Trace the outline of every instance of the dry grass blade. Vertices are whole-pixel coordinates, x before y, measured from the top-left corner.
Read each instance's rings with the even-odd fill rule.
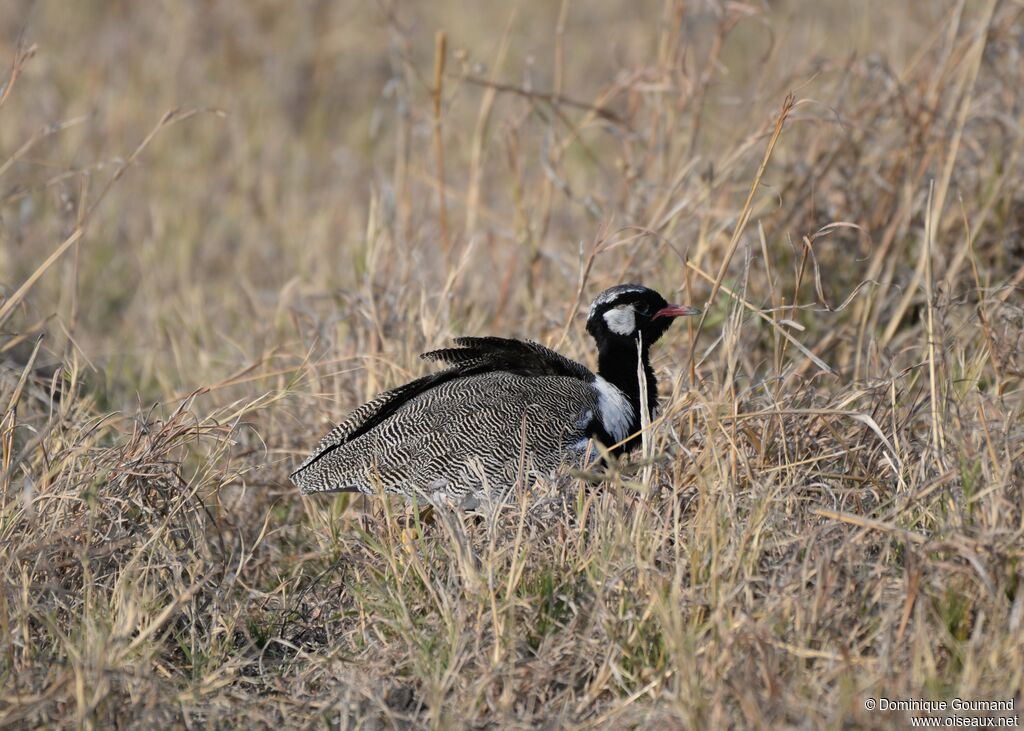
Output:
[[[166,113],[125,160],[118,167],[94,200],[88,207],[75,228],[55,250],[26,279],[17,290],[0,305],[0,328],[4,325],[16,307],[36,283],[64,253],[82,238],[91,219],[97,208],[113,186],[136,160],[159,132],[168,126],[186,119],[204,110],[194,109],[175,109]],[[218,114],[217,110],[208,110]]]
[[[624,124],[623,120],[613,111],[605,107],[573,99],[558,93],[551,93],[529,89],[519,86],[483,78],[469,74],[464,74],[456,76],[453,73],[452,77],[464,82],[494,90],[518,95],[528,99],[534,99],[543,101],[555,106],[564,106],[592,112],[601,117],[617,124]]]
[[[787,94],[777,118],[762,160],[752,183],[729,242],[697,326],[693,341],[695,345],[703,329],[705,321],[718,293],[732,259],[751,214],[753,198],[759,186],[780,136],[786,119],[795,105],[795,99],[792,94]],[[691,350],[691,371],[693,367],[694,350]]]
[[[966,125],[983,56],[997,0],[988,0],[982,18],[975,31],[975,36],[969,48],[970,60],[958,81],[957,96],[960,102],[956,109],[955,127],[947,150],[934,204],[927,211],[929,229],[933,231],[937,223],[935,219],[943,215],[945,202]],[[894,314],[882,336],[882,344],[888,343],[892,338],[921,283],[928,258],[928,244],[922,240],[919,257],[910,285],[906,288]]]
[[[444,31],[438,31],[435,36],[435,52],[433,86],[432,92],[434,116],[434,142],[437,163],[438,205],[439,225],[444,254],[447,262],[451,254],[451,243],[448,229],[444,161],[444,151],[442,121],[443,101],[443,87],[444,71],[446,60],[446,36]]]
[[[0,108],[2,108],[9,98],[20,75],[27,62],[33,58],[37,51],[37,44],[25,45],[19,36],[8,77],[0,89]]]
[[[921,544],[926,542],[927,538],[916,533],[899,528],[883,521],[862,516],[819,508],[815,508],[812,512],[817,515],[846,523],[871,530],[887,533],[912,543]]]
[[[651,483],[652,466],[649,462],[652,456],[651,417],[648,405],[648,392],[647,375],[644,369],[642,356],[643,344],[642,334],[637,340],[637,377],[639,393],[641,437],[641,456],[645,463],[642,483],[645,488],[649,488]]]
[[[720,285],[719,290],[724,291],[747,309],[752,311],[765,321],[771,324],[775,332],[795,347],[821,370],[827,373],[834,373],[832,368],[789,333],[787,328],[792,321],[775,320],[773,316],[769,316],[726,286]],[[692,262],[688,261],[686,263],[688,269],[696,273],[709,282],[713,281],[711,277]],[[691,347],[691,356],[695,350]]]

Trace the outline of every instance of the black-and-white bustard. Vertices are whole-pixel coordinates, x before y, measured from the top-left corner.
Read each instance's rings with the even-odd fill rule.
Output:
[[[590,448],[594,439],[617,455],[639,445],[641,391],[637,358],[642,360],[649,411],[654,412],[657,396],[656,379],[649,362],[649,350],[676,317],[699,314],[700,309],[671,304],[652,289],[628,283],[603,291],[591,305],[586,326],[598,347],[598,373],[537,343],[494,337],[466,337],[455,339],[457,347],[427,352],[421,357],[449,364],[448,368],[381,394],[358,409],[325,436],[314,451],[290,476],[303,493],[338,491],[375,493],[380,489],[428,501],[477,502],[505,493],[518,479],[553,475],[560,467],[578,465],[597,451]]]

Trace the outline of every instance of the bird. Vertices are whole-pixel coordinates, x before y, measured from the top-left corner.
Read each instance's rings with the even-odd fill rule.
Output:
[[[475,506],[509,493],[518,480],[555,476],[562,467],[581,466],[603,451],[618,456],[634,450],[640,443],[642,393],[638,365],[645,376],[648,414],[656,412],[658,384],[649,360],[650,349],[677,317],[701,314],[701,309],[670,303],[656,291],[640,284],[619,284],[601,292],[590,306],[585,329],[597,344],[597,372],[539,343],[493,336],[458,337],[453,347],[422,353],[421,357],[448,367],[382,393],[360,407],[326,434],[290,477],[303,494],[328,492],[393,493],[432,504]]]

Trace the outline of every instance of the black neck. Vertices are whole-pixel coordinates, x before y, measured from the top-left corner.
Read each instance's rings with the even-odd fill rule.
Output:
[[[598,374],[606,380],[617,387],[627,396],[634,410],[634,421],[630,432],[640,431],[640,385],[638,379],[638,353],[634,341],[624,345],[621,341],[600,343],[598,355]],[[649,361],[649,347],[645,344],[640,356],[646,378],[648,413],[653,414],[657,404],[658,395],[656,378]],[[625,449],[633,449],[640,440],[632,440]]]

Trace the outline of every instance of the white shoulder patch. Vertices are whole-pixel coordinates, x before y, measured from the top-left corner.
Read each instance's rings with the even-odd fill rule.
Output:
[[[617,442],[623,440],[628,434],[634,415],[633,408],[627,397],[619,388],[598,375],[594,383],[599,393],[598,405],[602,424],[606,432]]]

